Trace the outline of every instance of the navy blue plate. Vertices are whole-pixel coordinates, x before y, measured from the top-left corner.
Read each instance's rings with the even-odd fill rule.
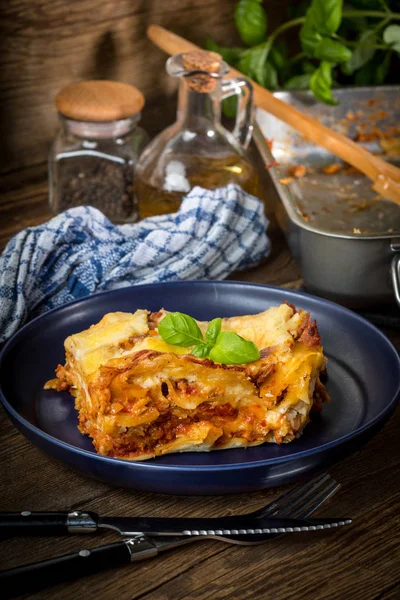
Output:
[[[131,287],[88,297],[49,312],[26,325],[6,344],[0,356],[0,397],[9,416],[26,437],[47,453],[86,475],[114,485],[155,492],[175,494],[219,494],[249,491],[283,484],[319,469],[325,469],[358,448],[380,429],[394,409],[400,387],[400,361],[395,348],[379,330],[358,315],[338,305],[306,294],[264,286],[232,282],[178,282]],[[78,332],[99,321],[105,313],[119,310],[132,312],[141,307],[154,311],[162,307],[174,311],[186,312],[201,320],[209,320],[217,316],[230,316],[256,313],[286,301],[310,312],[317,320],[328,360],[328,386],[332,401],[319,416],[314,416],[301,438],[285,445],[266,444],[258,447],[201,453],[173,454],[143,462],[133,462],[96,455],[89,438],[79,433],[72,397],[68,393],[42,390],[44,382],[53,377],[55,367],[64,361],[64,340],[68,335]]]

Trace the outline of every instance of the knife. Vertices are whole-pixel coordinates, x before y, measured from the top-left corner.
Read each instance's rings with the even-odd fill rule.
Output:
[[[115,530],[123,536],[134,536],[144,534],[150,534],[154,536],[169,536],[173,535],[192,536],[245,535],[287,533],[328,529],[352,523],[351,519],[345,518],[300,519],[277,518],[275,517],[261,518],[248,517],[245,515],[215,518],[169,518],[147,517],[102,517],[93,512],[60,512],[34,513],[26,510],[20,513],[0,513],[0,533],[8,535],[59,535],[75,533],[93,533],[100,530],[109,529]]]
[[[197,534],[186,535],[184,530],[182,536],[173,536],[155,537],[144,535],[137,535],[112,544],[81,550],[72,554],[60,556],[52,559],[30,564],[0,572],[0,587],[2,594],[2,599],[9,598],[28,592],[33,592],[44,587],[83,577],[109,569],[156,556],[161,551],[167,550],[196,541],[215,538],[232,543],[231,539],[219,535],[216,530],[214,535],[203,535],[202,530],[195,530]],[[306,526],[284,527],[283,531],[309,531],[317,529],[327,529],[350,523],[351,519],[320,519],[316,520],[260,519],[259,522],[294,523],[305,522],[313,524]],[[125,535],[127,527],[117,528],[114,523],[112,528]],[[125,518],[124,522],[136,521],[146,522],[150,519],[133,519]],[[281,532],[283,528],[275,527],[270,529],[271,534]],[[221,519],[195,519],[203,522],[216,521],[220,523]],[[258,541],[250,542],[253,536],[249,535],[248,545],[258,545]],[[192,521],[192,519],[173,519],[173,521]],[[231,533],[242,532],[236,529],[227,531]],[[168,519],[153,519],[152,521],[168,521]],[[234,518],[223,518],[228,521]]]

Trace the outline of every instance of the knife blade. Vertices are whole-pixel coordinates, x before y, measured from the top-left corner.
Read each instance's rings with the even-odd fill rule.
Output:
[[[168,518],[146,517],[99,517],[98,528],[113,529],[117,531],[123,536],[131,536],[141,534],[147,534],[153,536],[168,536],[172,535],[195,536],[244,535],[289,533],[307,531],[314,531],[333,528],[346,525],[351,523],[351,519],[330,518],[322,519],[256,518],[251,518],[244,516],[238,517],[204,518]]]
[[[147,517],[116,517],[100,516],[95,513],[76,511],[69,513],[32,513],[28,510],[21,513],[0,513],[0,533],[23,535],[47,535],[51,534],[60,535],[70,533],[92,533],[104,529],[112,529],[124,536],[132,536],[140,534],[150,534],[156,536],[182,535],[187,536],[246,535],[288,533],[303,531],[312,531],[342,526],[351,523],[351,519],[346,518],[300,519],[291,519],[271,517],[261,519],[244,515],[214,518],[169,518]]]

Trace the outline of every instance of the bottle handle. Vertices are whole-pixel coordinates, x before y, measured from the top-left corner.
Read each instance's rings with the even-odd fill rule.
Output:
[[[248,80],[240,78],[227,79],[222,81],[222,93],[221,98],[224,99],[236,95],[238,96],[238,104],[236,116],[236,121],[232,133],[238,142],[246,149],[252,137],[253,127],[253,115],[254,111],[253,94],[253,86]]]

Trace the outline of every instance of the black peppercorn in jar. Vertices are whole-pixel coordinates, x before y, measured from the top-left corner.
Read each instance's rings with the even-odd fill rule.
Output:
[[[144,96],[134,87],[123,83],[108,81],[88,81],[72,84],[63,89],[56,97],[56,103],[61,123],[61,128],[55,140],[49,157],[50,207],[54,214],[76,206],[89,205],[100,210],[114,223],[134,222],[139,217],[133,191],[134,168],[141,152],[148,141],[147,134],[138,125],[140,118],[140,112],[144,105]]]

